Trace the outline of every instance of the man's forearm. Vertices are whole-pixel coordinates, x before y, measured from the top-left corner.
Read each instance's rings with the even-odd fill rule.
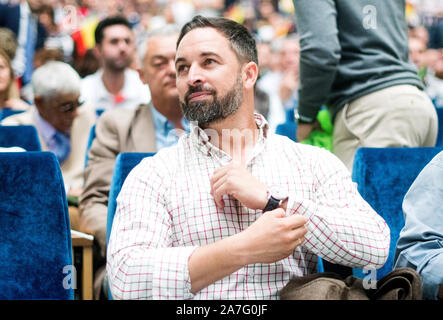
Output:
[[[245,265],[245,257],[241,255],[243,241],[240,240],[239,234],[237,234],[214,243],[197,248],[190,257],[188,263],[188,268],[191,281],[191,292],[194,294],[202,289],[219,280],[231,274],[240,269]]]
[[[192,254],[188,261],[188,269],[191,282],[191,293],[195,293],[215,282],[233,273],[247,265],[258,263],[272,263],[288,257],[293,252],[296,247],[302,243],[307,230],[305,226],[307,221],[302,215],[294,215],[286,217],[284,209],[279,208],[265,213],[244,231],[211,244],[197,248]]]

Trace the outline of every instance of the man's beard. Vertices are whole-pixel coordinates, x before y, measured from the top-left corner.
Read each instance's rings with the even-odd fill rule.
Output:
[[[124,61],[117,62],[111,59],[105,61],[107,68],[115,72],[121,72],[123,71],[131,65],[132,61],[132,60],[129,56],[126,60],[125,58]]]
[[[181,108],[186,119],[191,122],[197,122],[200,127],[207,127],[208,124],[226,119],[229,116],[235,113],[238,109],[243,101],[243,97],[241,77],[240,75],[231,89],[224,96],[218,99],[216,90],[210,88],[206,88],[202,86],[191,87],[185,95],[185,101],[180,101]],[[189,95],[195,92],[202,92],[200,91],[209,92],[212,96],[214,101],[201,101],[189,102],[188,99]]]

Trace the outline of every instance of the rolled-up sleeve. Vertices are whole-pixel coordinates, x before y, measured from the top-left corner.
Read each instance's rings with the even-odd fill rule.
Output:
[[[196,247],[189,246],[179,247],[172,247],[173,237],[171,230],[171,218],[168,212],[164,198],[166,191],[165,178],[158,169],[150,165],[150,159],[144,159],[128,176],[117,199],[117,210],[114,218],[107,255],[107,269],[112,296],[116,299],[188,299],[192,298],[190,279],[188,269],[188,259]],[[152,172],[149,176],[149,184],[143,177],[147,177],[146,172]]]
[[[394,268],[407,267],[415,269],[420,275],[422,279],[423,293],[423,299],[437,299],[439,287],[443,282],[443,171],[443,152],[441,152],[426,166],[414,182],[405,197],[403,203],[403,209],[405,220],[405,225],[400,234],[396,249],[395,261]]]
[[[352,267],[377,269],[383,266],[389,256],[390,238],[390,229],[382,217],[376,213],[357,191],[356,185],[351,179],[349,173],[342,163],[333,155],[327,151],[321,150],[318,155],[314,170],[315,174],[314,185],[315,199],[307,200],[294,197],[289,199],[288,207],[293,214],[301,214],[308,219],[307,227],[308,231],[305,237],[305,244],[306,248],[328,261]]]

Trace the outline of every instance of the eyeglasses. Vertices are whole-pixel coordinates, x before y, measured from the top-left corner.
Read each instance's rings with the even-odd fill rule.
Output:
[[[63,113],[69,113],[74,111],[78,108],[82,106],[84,103],[84,101],[76,100],[78,101],[72,101],[61,104],[58,106],[58,110]]]

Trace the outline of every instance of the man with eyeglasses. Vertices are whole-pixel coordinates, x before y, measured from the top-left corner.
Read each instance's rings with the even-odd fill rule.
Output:
[[[51,61],[35,70],[31,82],[34,94],[34,103],[35,107],[26,112],[9,117],[2,121],[2,125],[34,125],[39,133],[40,142],[43,151],[52,151],[56,155],[61,167],[63,177],[68,195],[80,196],[84,182],[83,174],[84,166],[84,161],[90,129],[95,121],[95,114],[90,108],[79,108],[83,104],[79,101],[80,93],[80,77],[72,67],[63,62]]]

